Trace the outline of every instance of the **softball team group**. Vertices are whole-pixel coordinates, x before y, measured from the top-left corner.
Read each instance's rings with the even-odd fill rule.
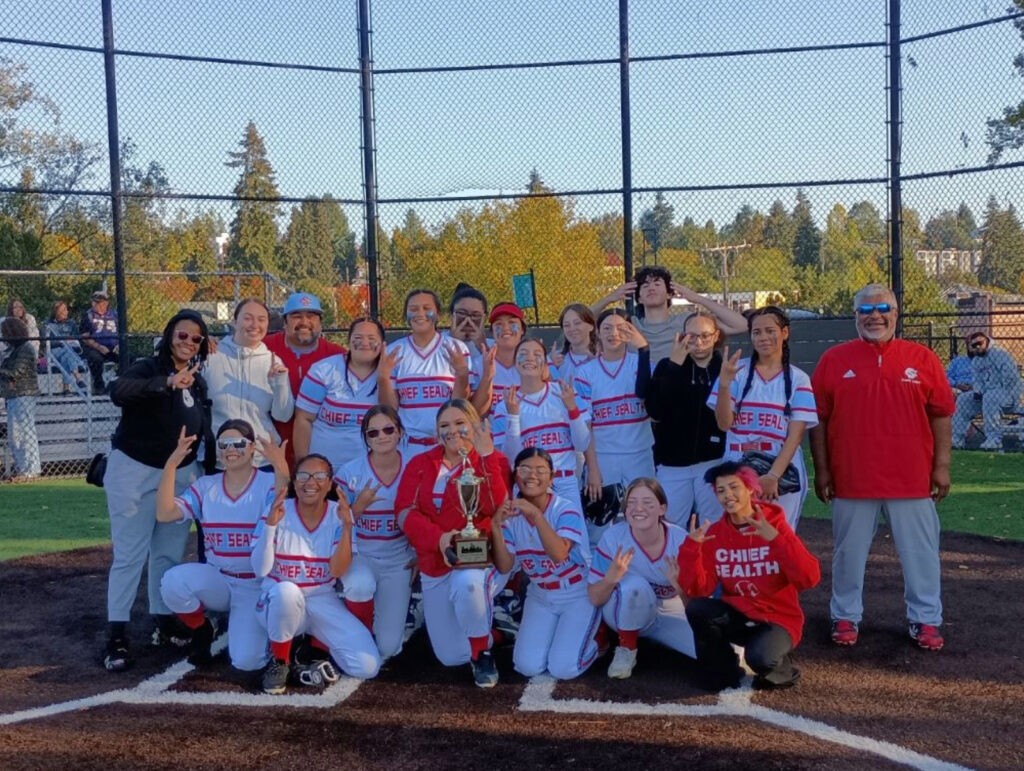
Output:
[[[500,679],[491,648],[512,643],[514,668],[524,676],[578,677],[613,648],[607,675],[627,679],[635,667],[640,636],[697,660],[698,684],[712,691],[739,685],[744,660],[758,687],[789,687],[801,676],[791,660],[805,620],[796,595],[820,581],[819,564],[795,534],[808,484],[799,444],[818,418],[809,377],[789,362],[789,319],[770,306],[742,316],[674,284],[665,270],[650,268],[594,306],[571,305],[561,313],[562,345],[550,350],[528,334],[525,314],[511,302],[490,307],[481,292],[461,284],[449,307],[451,330],[441,331],[442,300],[431,290],[415,290],[405,299],[410,335],[388,344],[377,320],[359,319],[350,324],[348,352],[321,350],[317,298],[294,295],[285,309],[288,339],[323,355],[307,364],[298,349],[278,356],[267,339],[268,310],[256,299],[238,305],[235,336],[214,346],[199,315],[185,310],[170,321],[154,357],[135,364],[111,387],[113,401],[125,409],[104,478],[115,532],[106,668],[116,672],[131,664],[125,624],[145,557],[150,559],[150,607],[160,620],[157,640],[183,645],[195,666],[209,665],[217,620],[227,613],[228,655],[237,670],[260,671],[267,694],[347,676],[373,678],[387,659],[399,655],[419,612],[435,656],[444,666],[470,666],[475,684],[490,688]],[[453,543],[468,520],[456,480],[469,469],[480,482],[475,524],[489,539],[490,564],[472,567],[454,565]],[[178,564],[185,536],[193,520],[201,526],[201,562]],[[724,336],[745,329],[750,332],[753,356],[730,355]],[[687,296],[704,307],[684,317],[668,313],[673,294]],[[636,316],[608,305],[633,295],[640,305]],[[522,599],[521,621],[509,617],[508,597]]]

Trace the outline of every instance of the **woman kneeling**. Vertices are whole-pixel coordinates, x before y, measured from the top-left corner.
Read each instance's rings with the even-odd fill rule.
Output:
[[[791,652],[800,641],[805,618],[798,600],[798,592],[815,586],[820,581],[820,565],[788,525],[783,507],[754,498],[762,492],[756,472],[735,462],[726,462],[709,470],[704,479],[713,485],[725,513],[714,525],[707,521],[698,528],[692,519],[690,533],[679,553],[679,584],[692,599],[685,609],[695,636],[703,684],[709,691],[738,686],[742,673],[732,643],[744,647],[746,664],[755,672],[754,688],[788,687],[796,683],[801,674],[791,661]],[[710,598],[720,585],[721,599]]]
[[[337,502],[325,500],[332,487],[333,470],[327,458],[314,454],[301,459],[293,476],[294,498],[285,499],[283,492],[279,493],[268,515],[257,528],[252,556],[253,572],[265,578],[256,610],[269,635],[272,658],[263,676],[263,691],[274,694],[283,693],[288,681],[292,642],[299,633],[307,632],[326,646],[335,662],[351,677],[373,678],[380,669],[381,659],[370,631],[345,606],[334,590],[336,580],[343,577],[350,567],[354,551],[352,515],[346,497]]]

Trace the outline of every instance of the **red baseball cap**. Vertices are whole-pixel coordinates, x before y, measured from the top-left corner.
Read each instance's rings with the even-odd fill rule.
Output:
[[[518,319],[525,324],[525,317],[523,312],[518,306],[513,303],[500,303],[493,308],[489,317],[489,323],[493,324],[498,317],[503,316],[511,316]]]

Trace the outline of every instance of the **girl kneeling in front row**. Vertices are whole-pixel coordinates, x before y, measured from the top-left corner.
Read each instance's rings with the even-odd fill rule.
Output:
[[[674,560],[687,535],[683,529],[666,521],[667,499],[660,483],[654,478],[640,477],[630,484],[625,493],[625,520],[608,527],[601,538],[591,565],[588,590],[591,602],[602,610],[605,622],[618,632],[620,640],[607,674],[613,678],[630,678],[636,662],[638,636],[649,637],[692,658],[696,656],[693,637],[679,590],[669,580],[670,560]]]
[[[515,477],[520,497],[503,502],[492,519],[494,563],[506,575],[519,565],[530,578],[523,615],[513,653],[514,669],[528,677],[548,672],[557,679],[572,679],[583,673],[596,659],[598,651],[595,635],[600,615],[588,599],[585,580],[590,560],[587,532],[576,493],[574,502],[551,494],[554,465],[551,455],[543,449],[532,447],[521,451],[515,458]]]
[[[265,577],[257,609],[258,616],[268,631],[272,658],[263,676],[263,691],[274,694],[282,693],[287,685],[292,642],[299,633],[307,632],[327,646],[334,661],[351,677],[373,678],[380,668],[381,658],[371,633],[346,607],[334,590],[336,580],[344,577],[351,564],[354,551],[352,514],[344,494],[338,503],[325,500],[332,487],[333,470],[327,458],[313,454],[300,460],[292,479],[295,497],[286,499],[279,493],[269,513],[257,528],[252,555],[252,563],[255,574]]]
[[[820,565],[789,526],[782,506],[755,499],[761,491],[756,471],[734,462],[727,462],[708,470],[704,480],[713,485],[725,511],[723,517],[713,524],[706,522],[698,528],[692,520],[690,533],[679,553],[679,586],[692,598],[685,609],[696,639],[697,655],[705,686],[709,691],[738,686],[742,673],[732,643],[744,647],[746,664],[755,672],[754,688],[786,687],[795,684],[801,675],[789,655],[801,640],[804,620],[797,593],[815,586],[820,581]],[[720,585],[723,591],[719,600],[710,597]]]

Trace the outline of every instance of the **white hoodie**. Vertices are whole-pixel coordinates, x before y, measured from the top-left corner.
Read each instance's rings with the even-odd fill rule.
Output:
[[[217,352],[207,357],[204,373],[212,406],[212,425],[215,433],[227,419],[243,419],[251,424],[257,436],[280,441],[280,437],[274,426],[271,418],[283,422],[293,417],[294,401],[287,372],[270,376],[271,366],[283,363],[261,342],[254,348],[241,347],[229,336],[219,342]],[[258,451],[254,457],[254,465],[264,465],[266,461]]]

